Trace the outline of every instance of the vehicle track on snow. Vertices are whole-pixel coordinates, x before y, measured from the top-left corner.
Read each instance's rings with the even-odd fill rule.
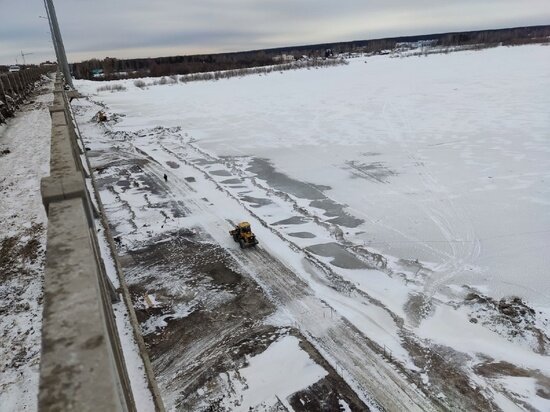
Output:
[[[330,307],[316,297],[311,289],[291,270],[278,260],[272,257],[266,250],[260,248],[242,254],[232,253],[251,274],[263,288],[270,291],[270,296],[287,311],[290,317],[295,320],[297,328],[342,375],[345,380],[353,382],[353,387],[362,389],[361,396],[372,403],[373,397],[378,405],[387,410],[431,410],[423,396],[408,388],[409,382],[371,349],[364,335],[360,332],[344,318],[332,311]]]
[[[412,129],[412,124],[407,110],[393,100],[385,100],[382,116],[388,127],[388,133],[401,147],[409,160],[419,168],[417,175],[425,190],[426,199],[418,204],[424,214],[433,224],[444,239],[439,243],[445,243],[449,250],[433,247],[429,242],[398,231],[394,228],[388,228],[398,233],[409,241],[419,244],[440,258],[442,262],[432,269],[435,275],[429,276],[424,286],[424,292],[429,299],[433,299],[437,292],[456,276],[473,269],[469,263],[474,261],[480,255],[481,243],[465,210],[457,206],[451,197],[445,196],[447,189],[437,178],[428,165],[418,158],[419,148],[409,146],[412,140],[407,137]],[[399,122],[401,127],[395,127]]]

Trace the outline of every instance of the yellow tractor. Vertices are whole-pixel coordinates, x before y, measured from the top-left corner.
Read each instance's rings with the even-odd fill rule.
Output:
[[[252,233],[249,222],[241,222],[235,226],[235,229],[229,231],[230,235],[233,237],[234,241],[239,243],[241,248],[243,249],[247,247],[254,247],[259,243],[255,235]]]

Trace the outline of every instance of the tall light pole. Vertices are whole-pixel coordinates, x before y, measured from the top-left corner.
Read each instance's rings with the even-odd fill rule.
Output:
[[[59,26],[56,15],[54,6],[52,0],[44,0],[46,10],[49,21],[55,50],[58,63],[60,65],[65,78],[66,83],[70,86],[73,87],[72,79],[69,68]]]

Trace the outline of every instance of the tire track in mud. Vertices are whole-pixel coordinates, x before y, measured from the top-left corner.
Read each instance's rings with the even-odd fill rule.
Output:
[[[242,253],[226,249],[235,260],[239,263],[276,303],[293,319],[301,332],[334,368],[342,371],[343,377],[366,403],[382,409],[393,410],[435,410],[434,406],[421,392],[414,388],[404,375],[397,371],[372,348],[375,344],[367,338],[348,321],[335,312],[330,320],[325,316],[329,306],[318,298],[306,283],[290,269],[263,249],[259,248]],[[176,185],[162,182],[163,174],[169,172],[156,160],[145,151],[134,146],[138,153],[151,161],[142,168],[155,176],[158,181],[175,200],[184,198],[191,212],[213,213],[193,196],[189,198],[190,192],[197,197],[197,192],[188,183],[170,173],[170,182],[175,181]],[[205,228],[215,240],[226,235],[225,230],[219,227],[210,226]],[[177,157],[180,161],[206,175],[204,171],[184,159]],[[306,251],[295,245],[290,249],[309,255]],[[321,269],[325,264],[321,262],[312,262]],[[335,275],[340,282],[350,283]],[[252,214],[238,199],[234,199]],[[227,195],[233,198],[230,193],[220,188]],[[220,220],[218,216],[214,216],[212,221]],[[272,230],[276,235],[281,236],[278,232]]]
[[[295,273],[264,250],[260,248],[241,255],[230,252],[251,274],[263,288],[270,291],[270,295],[296,323],[300,331],[336,369],[340,369],[344,378],[355,388],[363,388],[360,393],[366,401],[380,405],[389,410],[403,409],[406,403],[411,411],[423,404],[422,402],[417,403],[415,399],[418,395],[411,392],[402,393],[402,384],[407,379],[394,371],[388,372],[389,368],[385,361],[372,351],[367,338],[344,318],[331,312],[331,317],[328,321],[328,305],[317,298],[314,293]],[[388,393],[387,388],[397,385],[398,399]],[[424,404],[421,410],[428,410]]]

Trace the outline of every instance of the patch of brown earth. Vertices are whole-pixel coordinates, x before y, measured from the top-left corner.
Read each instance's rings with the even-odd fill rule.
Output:
[[[476,365],[474,368],[477,374],[489,378],[496,378],[504,376],[521,377],[530,377],[536,379],[537,383],[537,387],[536,391],[536,395],[545,399],[550,399],[550,377],[544,375],[538,370],[533,370],[522,368],[505,361],[494,362],[489,361]]]
[[[314,348],[296,331],[267,324],[265,319],[276,310],[260,287],[250,278],[240,272],[233,260],[224,249],[207,241],[193,231],[182,230],[164,235],[163,239],[151,239],[146,246],[128,252],[121,260],[135,305],[139,322],[143,325],[159,317],[165,324],[149,332],[144,337],[163,397],[169,400],[166,406],[178,410],[223,411],[222,402],[229,389],[223,377],[238,374],[238,370],[247,366],[248,358],[262,352],[278,338],[291,332],[300,338],[302,347],[312,358],[330,373],[326,378],[298,394],[292,399],[308,399],[309,406],[320,405],[327,411],[341,398],[356,410],[366,410],[364,405]],[[154,295],[153,305],[146,303],[145,295]],[[188,312],[178,313],[183,306]]]
[[[498,301],[490,297],[479,294],[475,292],[471,292],[465,297],[465,301],[472,311],[470,322],[475,323],[479,322],[488,328],[512,341],[520,339],[525,342],[529,342],[533,350],[537,353],[544,355],[550,354],[550,337],[548,332],[550,323],[547,319],[537,318],[537,314],[535,310],[527,305],[521,298],[512,296],[503,298]],[[530,340],[537,343],[530,343]]]
[[[498,410],[498,408],[482,390],[468,378],[468,372],[463,369],[463,365],[467,364],[468,356],[455,351],[451,348],[439,346],[428,349],[411,338],[405,338],[403,342],[416,366],[425,372],[429,380],[429,392],[433,401],[445,410],[483,411],[492,410]],[[408,375],[419,388],[427,388],[426,384],[419,375]],[[435,397],[439,393],[443,396]]]
[[[44,252],[38,236],[42,233],[44,229],[42,224],[34,224],[30,227],[14,236],[8,237],[0,240],[0,283],[9,280],[11,277],[24,275],[28,273],[28,269],[24,263],[26,262],[33,264],[39,256],[43,256]]]

